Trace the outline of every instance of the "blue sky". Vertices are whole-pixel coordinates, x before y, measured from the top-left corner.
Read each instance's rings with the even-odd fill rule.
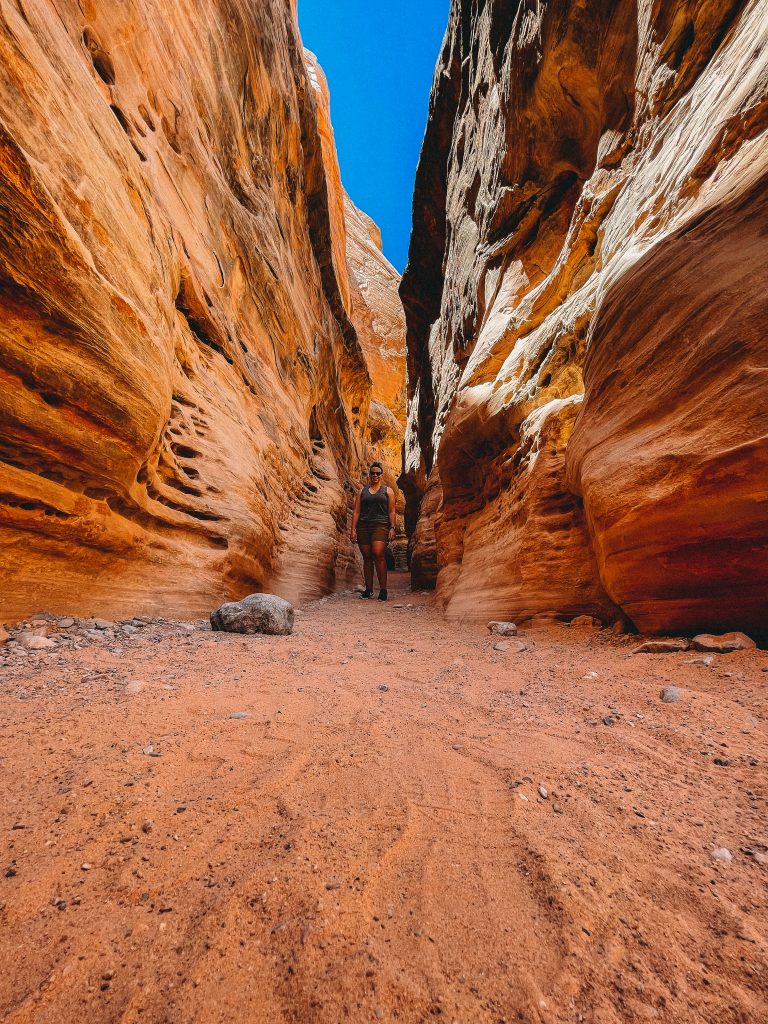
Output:
[[[354,202],[374,219],[381,228],[385,254],[401,273],[406,263],[411,221],[411,206],[415,171],[426,122],[431,81],[448,18],[449,0],[298,0],[299,20],[304,45],[316,54],[330,84],[332,118],[344,185]]]

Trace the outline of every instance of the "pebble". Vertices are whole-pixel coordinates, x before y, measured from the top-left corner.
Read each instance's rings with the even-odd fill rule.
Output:
[[[694,658],[684,662],[684,664],[697,665],[701,665],[706,667],[711,666],[714,660],[714,655],[706,655],[706,656]]]
[[[615,720],[612,716],[608,715],[602,718],[602,721],[605,726],[612,727],[615,725]]]
[[[508,642],[504,641],[500,641],[494,644],[493,650],[500,652],[504,652],[508,651],[510,646]]]
[[[660,693],[660,699],[665,703],[674,703],[680,700],[683,694],[682,690],[676,687],[669,686],[663,688]]]
[[[714,860],[720,862],[729,863],[732,861],[733,857],[732,853],[726,848],[716,848],[711,855]]]
[[[331,879],[326,883],[325,888],[328,891],[333,891],[341,889],[341,882],[336,879]]]
[[[64,618],[57,621],[58,628],[64,629],[68,629],[75,625],[75,620],[71,618]]]
[[[107,620],[96,618],[93,622],[93,626],[98,630],[106,630],[112,628],[114,624]]]
[[[385,684],[381,684],[378,686],[378,690],[382,692],[388,692],[389,688],[389,686]]]
[[[556,802],[556,803],[553,804],[553,812],[558,814],[562,813],[562,808],[560,804]]]
[[[696,650],[717,653],[724,653],[755,648],[757,643],[742,632],[731,632],[722,635],[700,634],[693,638],[690,645]]]
[[[488,622],[487,627],[492,634],[504,637],[516,636],[517,632],[517,626],[513,623],[506,621],[494,621]]]
[[[49,649],[55,647],[54,641],[46,637],[33,635],[29,633],[24,633],[18,638],[18,642],[26,649],[32,651]]]
[[[631,652],[633,655],[638,654],[659,654],[674,653],[688,650],[690,646],[689,641],[681,639],[672,639],[670,640],[659,640],[649,641],[642,644]]]
[[[84,871],[90,871],[92,867],[93,866],[89,863],[85,863],[81,864],[81,870]]]
[[[143,748],[143,753],[148,756],[154,757],[158,757],[162,756],[159,751],[156,751],[153,745],[149,744]]]
[[[549,795],[547,788],[543,784],[539,784],[538,788],[538,792],[541,798],[547,800]]]
[[[230,714],[229,718],[233,720],[242,720],[247,719],[248,716],[246,712],[234,712]]]

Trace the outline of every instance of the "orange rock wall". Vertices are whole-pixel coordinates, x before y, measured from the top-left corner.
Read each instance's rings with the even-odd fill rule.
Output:
[[[352,323],[345,262],[343,197],[323,111],[306,71],[293,10],[281,1],[207,0],[174,5],[148,0],[103,5],[92,0],[25,0],[3,5],[0,21],[0,562],[3,581],[0,609],[7,620],[44,608],[107,614],[203,614],[220,600],[269,586],[293,598],[318,593],[356,576],[355,556],[347,539],[348,507],[363,451],[371,379]]]
[[[405,478],[418,579],[435,584],[449,616],[522,619],[538,613],[618,615],[619,608],[646,631],[738,628],[764,631],[768,606],[768,431],[766,318],[768,131],[768,49],[756,42],[765,36],[765,7],[761,3],[684,0],[582,4],[572,0],[517,4],[455,0],[434,82],[414,201],[414,230],[401,292],[407,317],[409,413],[405,442]]]

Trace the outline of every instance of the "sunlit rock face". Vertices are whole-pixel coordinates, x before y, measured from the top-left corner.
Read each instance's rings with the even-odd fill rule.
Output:
[[[422,576],[431,577],[450,616],[524,618],[539,612],[617,614],[617,605],[644,630],[764,629],[768,607],[768,419],[766,354],[768,54],[764,4],[707,0],[584,4],[569,0],[472,5],[455,1],[436,74],[416,188],[411,253],[401,289],[408,327],[409,420],[404,447],[409,526],[418,524],[413,554]]]
[[[372,380],[372,395],[365,432],[366,468],[372,460],[382,461],[385,483],[395,491],[397,514],[397,537],[392,547],[398,567],[405,568],[407,563],[407,540],[404,525],[405,498],[398,485],[402,464],[402,452],[406,415],[405,364],[405,318],[398,292],[400,276],[383,254],[380,231],[371,218],[357,208],[347,196],[345,202],[347,260],[351,301],[351,314]]]
[[[37,1],[3,5],[0,33],[0,490],[2,619],[45,608],[118,615],[151,610],[169,615],[202,614],[224,599],[271,588],[291,598],[319,593],[356,576],[355,556],[348,539],[348,508],[362,459],[371,380],[349,314],[351,306],[345,261],[343,199],[316,91],[307,74],[293,10],[281,0],[191,0],[183,5],[134,0],[116,4]]]

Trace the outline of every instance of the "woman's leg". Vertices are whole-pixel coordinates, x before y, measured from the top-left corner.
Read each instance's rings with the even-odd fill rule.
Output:
[[[374,563],[372,553],[371,545],[360,543],[359,546],[364,562],[364,578],[366,590],[373,591],[373,579]]]
[[[372,543],[372,555],[375,565],[380,587],[383,591],[387,589],[387,575],[386,552],[386,541],[380,541],[374,540]]]

